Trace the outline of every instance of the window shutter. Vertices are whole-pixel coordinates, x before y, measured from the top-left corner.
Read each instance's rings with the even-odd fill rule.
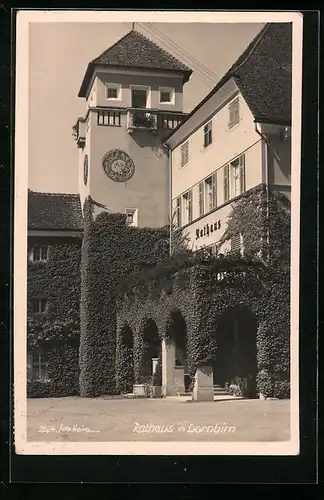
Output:
[[[224,202],[227,202],[229,199],[229,165],[226,165],[224,168]]]
[[[231,238],[231,252],[237,252],[241,250],[241,237],[239,233]]]
[[[201,182],[199,184],[199,215],[203,215],[204,213],[204,184],[205,183]]]
[[[191,222],[192,220],[192,190],[189,190],[188,193],[188,222]]]
[[[217,205],[217,176],[216,171],[212,176],[212,199],[213,207],[211,208],[215,209]]]
[[[176,211],[177,223],[177,227],[181,227],[182,223],[181,216],[181,199],[179,196],[176,201]]]
[[[241,194],[245,192],[246,189],[245,184],[245,155],[242,155],[240,158],[240,192]]]

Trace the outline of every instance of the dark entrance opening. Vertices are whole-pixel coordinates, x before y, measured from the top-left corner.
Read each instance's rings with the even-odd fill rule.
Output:
[[[154,320],[148,319],[145,324],[143,332],[143,361],[144,375],[149,378],[153,373],[153,369],[152,358],[159,358],[161,350],[161,340],[159,336],[158,329]]]
[[[249,397],[256,397],[257,355],[257,346],[256,337],[258,324],[252,313],[246,308],[232,308],[218,318],[217,321],[215,334],[218,347],[215,360],[213,364],[214,374],[214,384],[223,386],[227,383],[241,384],[244,389],[244,396]]]
[[[176,349],[176,356],[175,365],[184,367],[184,373],[185,381],[184,379],[185,390],[189,391],[191,380],[188,372],[187,357],[187,327],[186,322],[183,316],[180,311],[173,311],[169,319],[167,331],[167,335],[173,339],[175,343]]]

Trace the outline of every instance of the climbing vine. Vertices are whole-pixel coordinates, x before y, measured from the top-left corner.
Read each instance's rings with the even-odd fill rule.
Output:
[[[219,248],[226,241],[239,234],[243,235],[244,249],[244,253],[254,259],[260,259],[268,265],[274,267],[283,266],[288,267],[290,260],[290,225],[291,221],[290,202],[286,196],[278,191],[268,188],[264,185],[260,185],[242,195],[239,200],[233,203],[233,208],[228,218],[227,229],[218,244]]]
[[[28,395],[37,397],[46,396],[68,396],[78,393],[78,351],[80,332],[80,322],[79,318],[80,304],[80,277],[81,243],[80,238],[52,238],[44,239],[43,244],[48,245],[48,257],[46,262],[33,262],[28,259],[27,347],[29,353],[40,350],[46,361],[46,381],[32,381],[28,383]],[[32,312],[32,299],[41,297],[47,300],[46,312],[36,314]],[[29,247],[40,243],[39,238],[35,239],[30,238]]]
[[[110,213],[104,210],[96,216],[94,212],[95,205],[92,199],[88,198],[84,205],[84,231],[81,269],[82,281],[81,304],[80,382],[81,395],[87,397],[93,397],[103,394],[114,394],[116,390],[116,296],[114,291],[119,283],[134,271],[155,266],[157,262],[165,260],[169,254],[169,228],[155,229],[131,227],[126,225],[125,214]]]

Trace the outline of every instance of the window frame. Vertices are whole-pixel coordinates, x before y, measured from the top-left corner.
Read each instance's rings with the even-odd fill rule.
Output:
[[[213,124],[212,120],[210,120],[204,125],[203,129],[204,139],[203,144],[203,148],[205,149],[209,147],[213,142],[213,133],[212,135]],[[207,127],[211,126],[210,127],[210,128]]]
[[[175,89],[171,87],[159,87],[159,103],[163,105],[175,105]],[[161,98],[161,94],[163,93],[169,93],[170,95],[170,100],[168,101],[162,101]]]
[[[44,297],[35,297],[31,299],[31,306],[32,314],[44,314],[47,310],[48,302],[47,304],[47,299]],[[34,307],[35,303],[39,304],[36,311]],[[44,308],[40,307],[43,305],[41,304],[44,304]]]
[[[105,96],[106,100],[113,101],[121,101],[122,99],[122,89],[121,84],[115,83],[110,83],[106,82],[105,85]],[[117,97],[109,97],[108,94],[109,89],[112,89],[117,90]]]
[[[126,220],[126,225],[128,226],[137,227],[138,225],[138,210],[135,208],[125,208]],[[130,214],[132,214],[133,218],[131,223],[127,222],[127,216]]]
[[[180,147],[180,168],[182,168],[186,166],[189,162],[189,140],[186,140]],[[184,150],[186,147],[186,154],[184,154]],[[186,162],[185,160],[186,158]]]
[[[130,85],[130,90],[131,108],[134,109],[151,109],[151,87],[147,85]],[[146,107],[144,108],[135,108],[133,107],[132,96],[132,91],[135,90],[145,90],[146,92]]]
[[[36,244],[31,247],[30,256],[30,260],[33,262],[46,262],[48,261],[49,245],[45,244],[42,245]],[[44,258],[42,258],[42,251],[45,247],[46,249],[46,257]],[[39,258],[35,258],[36,249],[39,254]]]
[[[189,224],[193,222],[193,203],[192,192],[192,188],[182,194],[182,198],[183,214],[187,214],[185,220],[184,222],[183,220],[183,225],[185,225]]]
[[[209,213],[217,208],[217,171],[216,171],[211,174],[211,175],[204,179],[204,199],[205,213]],[[211,206],[208,200],[207,195],[211,195]],[[209,190],[207,193],[207,185]],[[207,182],[210,180],[212,182]]]

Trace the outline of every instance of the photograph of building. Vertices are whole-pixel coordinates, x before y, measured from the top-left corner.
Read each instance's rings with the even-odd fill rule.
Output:
[[[284,422],[282,434],[269,431],[274,440],[289,440],[290,353],[290,266],[292,88],[292,23],[259,23],[237,46],[235,56],[228,58],[223,74],[213,80],[209,72],[209,92],[202,92],[189,109],[186,93],[197,72],[206,75],[208,70],[193,57],[181,57],[176,41],[166,50],[163,36],[157,27],[145,32],[145,23],[133,23],[105,49],[83,63],[84,71],[75,95],[85,112],[70,123],[77,167],[74,190],[35,189],[36,181],[28,186],[27,310],[27,404],[37,413],[36,404],[44,405],[49,398],[76,398],[80,401],[103,399],[116,405],[119,400],[135,405],[147,399],[158,399],[155,404],[167,404],[167,400],[196,402],[227,401],[227,405],[250,400],[255,404],[281,405],[277,424],[271,424],[272,407],[266,410],[270,427]],[[31,440],[41,439],[31,422]],[[63,87],[59,86],[64,106],[68,106]],[[53,148],[59,147],[53,136]],[[238,22],[233,29],[241,30]]]

